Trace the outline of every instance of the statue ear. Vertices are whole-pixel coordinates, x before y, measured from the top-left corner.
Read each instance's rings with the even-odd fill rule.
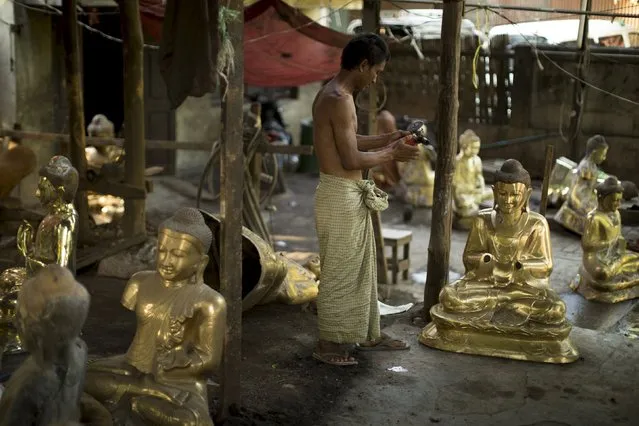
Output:
[[[199,273],[202,274],[206,268],[209,262],[209,256],[207,255],[202,255],[200,260],[200,264],[198,270]]]

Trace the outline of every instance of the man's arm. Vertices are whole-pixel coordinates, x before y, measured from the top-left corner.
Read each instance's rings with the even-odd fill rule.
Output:
[[[354,107],[349,98],[339,98],[332,101],[333,105],[328,105],[330,120],[336,145],[341,161],[343,168],[347,170],[357,170],[368,169],[393,159],[392,149],[389,148],[374,152],[361,152],[358,141],[358,136],[354,129],[356,123],[353,123]],[[378,142],[383,135],[366,137],[368,140],[377,138]],[[367,149],[373,149],[373,143]],[[383,145],[375,145],[378,147],[387,145]],[[369,145],[369,143],[364,143],[364,145]]]
[[[393,133],[388,133],[380,135],[356,135],[357,140],[357,144],[358,150],[362,151],[366,151],[385,147],[386,146],[400,137],[400,133],[398,131]]]

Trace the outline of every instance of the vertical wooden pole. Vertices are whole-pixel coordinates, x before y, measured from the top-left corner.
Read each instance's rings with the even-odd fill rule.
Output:
[[[244,76],[243,29],[243,0],[229,0],[227,6],[230,10],[239,13],[238,17],[227,22],[228,36],[233,46],[235,66],[227,75],[228,83],[220,88],[226,96],[222,106],[221,159],[221,182],[222,194],[221,198],[222,232],[220,268],[221,289],[227,303],[227,330],[223,369],[221,373],[222,380],[221,415],[224,420],[230,411],[239,408],[241,399],[240,379],[241,375],[242,303],[242,224],[244,172],[243,135],[243,80]]]
[[[388,284],[388,268],[386,259],[382,234],[382,224],[380,211],[371,211],[371,217],[373,226],[376,245],[377,275],[378,282],[382,284]],[[364,31],[378,34],[380,25],[380,16],[381,0],[363,0],[362,21]],[[366,128],[369,135],[376,135],[377,107],[377,86],[371,85],[369,89],[368,100],[368,105],[367,124]],[[365,173],[367,179],[369,171],[367,169]]]
[[[541,202],[539,212],[543,216],[545,216],[547,208],[548,196],[548,192],[550,177],[552,171],[554,155],[554,145],[546,145],[545,156],[545,161],[544,174],[542,186]]]
[[[125,182],[130,185],[145,189],[145,125],[144,102],[143,63],[144,46],[138,1],[130,1],[118,0],[121,16],[121,25],[123,41],[124,76],[124,140],[125,158]],[[124,235],[131,236],[135,235],[146,234],[145,199],[137,200],[125,199],[125,211],[123,219],[123,227]]]
[[[439,290],[448,283],[451,232],[452,226],[452,185],[457,149],[457,125],[459,104],[458,99],[460,59],[460,31],[464,2],[460,0],[444,0],[441,42],[440,90],[438,104],[438,156],[436,164],[434,188],[434,202],[432,214],[431,231],[428,252],[427,275],[424,298],[424,318],[430,320],[430,308],[438,302]]]
[[[570,120],[570,142],[571,156],[575,159],[580,157],[580,136],[582,124],[583,112],[587,86],[580,81],[574,80],[573,105]],[[578,76],[582,81],[585,80],[589,63],[588,52],[589,48],[588,39],[588,14],[580,15],[580,21],[578,38],[577,42],[579,51],[581,52],[580,59],[578,66]],[[592,5],[592,0],[581,0],[581,10],[587,12],[591,11]]]
[[[63,0],[63,18],[64,22],[63,41],[65,53],[65,70],[69,115],[70,143],[70,159],[73,165],[77,170],[81,178],[85,178],[87,169],[85,153],[86,142],[81,68],[80,68],[79,29],[77,22],[77,0]],[[87,196],[85,191],[78,191],[75,202],[79,217],[79,240],[88,240],[91,236],[91,232]]]

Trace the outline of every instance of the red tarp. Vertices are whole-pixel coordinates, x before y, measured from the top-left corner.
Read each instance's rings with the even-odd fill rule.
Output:
[[[316,23],[296,9],[279,0],[262,0],[244,9],[244,80],[247,85],[261,87],[285,87],[298,86],[331,78],[339,70],[341,51],[351,37]],[[144,30],[149,36],[159,42],[161,38],[164,9],[161,0],[140,0],[141,17]]]

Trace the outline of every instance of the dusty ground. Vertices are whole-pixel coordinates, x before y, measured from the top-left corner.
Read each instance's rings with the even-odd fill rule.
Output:
[[[411,342],[412,350],[399,353],[365,354],[358,367],[340,368],[319,364],[310,357],[316,337],[316,316],[298,306],[271,305],[258,307],[245,314],[243,321],[242,409],[226,423],[233,425],[396,425],[442,424],[447,425],[630,425],[639,415],[637,386],[639,345],[632,332],[639,319],[633,303],[614,305],[588,304],[570,292],[567,283],[576,270],[580,254],[577,237],[557,229],[552,236],[555,265],[553,284],[568,304],[570,318],[576,326],[572,338],[581,352],[582,360],[567,366],[545,365],[446,353],[420,346],[415,339],[421,328],[413,324],[412,313],[383,318],[383,324],[390,333]],[[97,267],[79,273],[78,279],[86,285],[92,296],[92,307],[83,335],[93,356],[104,356],[125,352],[133,336],[136,318],[118,304],[125,280],[95,276]],[[312,212],[312,196],[316,182],[313,177],[294,175],[288,179],[289,192],[273,201],[277,210],[265,215],[280,250],[310,252],[317,251]],[[173,178],[159,178],[148,202],[149,223],[156,225],[179,205],[194,206],[193,186]],[[409,226],[402,222],[402,206],[395,203],[382,215],[384,226],[413,230],[411,252],[412,272],[425,271],[430,215],[428,210],[418,210]],[[395,287],[387,303],[419,302],[423,295],[423,276],[416,275],[417,282],[407,281]],[[464,232],[454,232],[452,238],[451,269],[462,273],[461,255],[465,241]],[[20,355],[5,358],[4,373],[8,373],[21,361]],[[209,202],[203,207],[215,211],[214,203]],[[212,399],[216,397],[216,386],[211,386]],[[390,367],[402,367],[401,371],[391,371]]]

